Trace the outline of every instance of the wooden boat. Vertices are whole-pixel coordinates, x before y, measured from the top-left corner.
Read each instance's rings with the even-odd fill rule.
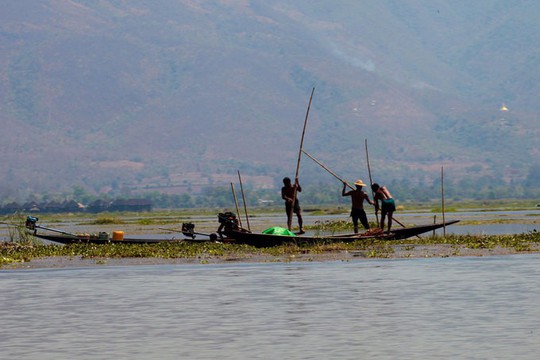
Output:
[[[63,244],[82,243],[104,244],[111,243],[141,244],[163,243],[165,242],[186,241],[195,242],[210,241],[205,239],[201,240],[182,238],[177,238],[173,237],[167,238],[124,238],[121,240],[116,240],[108,236],[104,237],[97,234],[75,234],[71,235],[61,234],[43,234],[35,232],[32,235],[41,239]]]
[[[397,240],[409,238],[415,236],[457,223],[460,220],[453,220],[444,223],[440,223],[392,229],[390,233],[382,232],[368,232],[361,234],[352,234],[319,236],[291,236],[268,234],[258,233],[254,233],[244,230],[236,230],[232,228],[225,228],[224,233],[229,239],[230,243],[245,244],[257,247],[270,247],[285,244],[308,244],[344,242],[351,242],[364,239]]]
[[[410,227],[396,228],[389,233],[383,232],[379,228],[360,234],[349,234],[314,236],[291,236],[250,232],[244,229],[240,229],[234,216],[222,216],[228,214],[219,214],[219,221],[223,226],[217,231],[226,237],[219,240],[224,243],[245,244],[257,247],[270,247],[289,243],[294,244],[317,244],[341,242],[351,242],[364,239],[397,240],[409,238],[457,223],[459,220]],[[190,223],[184,223],[181,231],[186,238],[171,237],[167,236],[161,238],[131,237],[123,238],[123,231],[119,237],[115,232],[111,238],[108,233],[104,232],[89,234],[78,234],[70,233],[37,225],[37,218],[29,216],[26,223],[26,228],[33,231],[35,237],[45,240],[63,244],[82,243],[104,244],[109,243],[146,244],[182,241],[191,242],[213,242],[218,241],[217,234],[203,234],[194,232],[194,225]],[[55,234],[38,233],[38,229],[47,230]],[[195,235],[204,235],[208,237],[204,239],[195,239]]]
[[[139,237],[129,237],[125,238],[122,231],[114,231],[111,238],[108,233],[103,232],[88,234],[82,234],[72,233],[37,225],[38,218],[32,216],[28,216],[25,225],[26,228],[32,231],[32,235],[40,239],[63,244],[80,243],[89,243],[98,244],[115,243],[138,244],[147,244],[182,241],[193,242],[197,242],[214,241],[215,238],[208,239],[196,240],[194,234],[205,235],[191,231],[182,233],[188,238],[180,238],[173,236],[166,236],[159,238],[148,238],[143,236]],[[49,231],[50,233],[38,233],[38,229]]]

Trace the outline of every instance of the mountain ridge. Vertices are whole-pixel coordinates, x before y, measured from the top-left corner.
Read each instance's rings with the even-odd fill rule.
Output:
[[[503,182],[523,181],[538,157],[538,94],[537,22],[540,6],[531,1],[479,1],[472,4],[464,1],[403,2],[332,2],[196,1],[100,1],[45,1],[37,3],[9,2],[0,17],[1,119],[5,131],[0,134],[4,173],[0,195],[8,198],[39,192],[60,192],[79,184],[100,193],[119,185],[140,187],[158,175],[166,185],[173,174],[198,172],[202,178],[211,179],[221,173],[241,171],[246,177],[271,176],[277,188],[282,177],[293,172],[310,90],[316,87],[305,142],[306,150],[348,178],[366,177],[364,139],[369,139],[371,160],[376,173],[385,178],[415,178],[431,181],[438,176],[437,165],[448,167],[456,181],[465,178]],[[328,181],[327,173],[303,159],[302,175],[308,181]],[[510,111],[499,111],[504,102]]]

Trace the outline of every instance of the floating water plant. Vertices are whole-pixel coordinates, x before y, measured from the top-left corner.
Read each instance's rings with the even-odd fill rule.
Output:
[[[28,262],[32,259],[53,256],[62,256],[77,257],[96,260],[96,264],[106,264],[106,259],[113,258],[150,258],[173,259],[191,259],[206,263],[211,259],[217,259],[239,261],[259,256],[268,261],[290,261],[301,255],[305,258],[313,260],[309,255],[328,254],[338,254],[342,252],[361,253],[363,257],[378,258],[396,257],[396,249],[400,249],[403,257],[410,257],[421,246],[437,245],[446,246],[450,252],[443,254],[437,252],[427,256],[455,256],[461,254],[464,249],[472,249],[489,250],[497,248],[507,249],[515,253],[520,253],[533,251],[540,252],[540,233],[536,230],[528,233],[512,235],[458,235],[427,237],[396,241],[392,241],[372,239],[360,240],[350,243],[336,243],[326,244],[322,242],[318,244],[300,246],[291,244],[266,248],[256,248],[246,245],[241,245],[207,242],[196,243],[177,241],[154,244],[124,244],[120,242],[113,242],[105,244],[95,244],[81,243],[66,245],[47,245],[27,240],[24,236],[14,236],[14,241],[0,242],[0,267],[17,262]]]

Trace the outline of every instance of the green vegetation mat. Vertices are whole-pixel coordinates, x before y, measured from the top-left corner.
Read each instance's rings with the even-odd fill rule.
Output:
[[[172,259],[193,259],[203,263],[211,259],[225,259],[233,258],[238,262],[255,256],[270,257],[291,257],[301,255],[333,253],[342,251],[353,252],[362,252],[362,257],[373,258],[390,258],[397,249],[412,251],[417,247],[432,245],[449,246],[453,248],[452,255],[460,256],[460,249],[493,249],[498,248],[509,249],[513,252],[526,252],[539,251],[540,239],[540,232],[535,231],[528,233],[514,235],[492,236],[454,235],[442,237],[438,236],[395,241],[375,240],[361,240],[351,243],[316,244],[308,246],[286,245],[267,248],[257,248],[245,245],[226,244],[210,242],[194,243],[180,241],[155,244],[123,244],[119,243],[97,244],[82,243],[66,245],[47,245],[30,242],[6,242],[0,243],[0,266],[17,262],[28,262],[36,258],[61,256],[78,257],[85,259],[96,259],[96,264],[100,264],[100,259],[115,258],[149,258]]]

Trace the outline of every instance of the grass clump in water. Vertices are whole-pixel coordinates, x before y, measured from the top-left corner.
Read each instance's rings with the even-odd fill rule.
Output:
[[[310,230],[314,230],[316,236],[318,236],[338,233],[341,232],[352,232],[353,228],[352,222],[347,220],[325,220],[321,221],[315,221],[314,225],[310,226],[305,226],[305,229]],[[374,222],[370,223],[370,227],[373,228],[377,227],[377,224]]]
[[[93,221],[89,224],[95,225],[99,225],[118,224],[124,224],[124,221],[117,217],[98,217]]]

